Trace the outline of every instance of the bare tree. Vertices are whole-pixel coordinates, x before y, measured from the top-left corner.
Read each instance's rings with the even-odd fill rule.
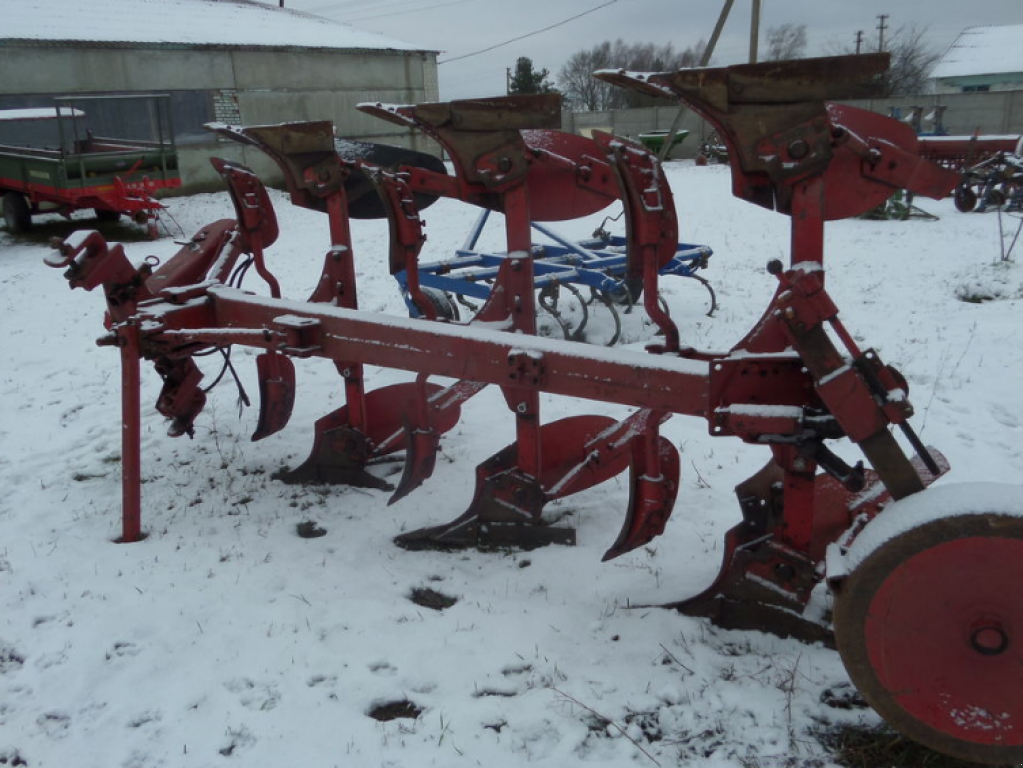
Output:
[[[806,25],[796,25],[787,23],[768,29],[767,34],[767,48],[764,59],[766,61],[774,61],[795,59],[804,57],[807,44]]]
[[[682,51],[676,51],[670,43],[660,46],[649,43],[626,44],[620,38],[613,42],[606,40],[588,49],[579,51],[572,55],[559,71],[558,85],[567,103],[571,108],[582,111],[598,111],[638,106],[648,97],[616,87],[598,80],[592,76],[593,72],[600,69],[620,68],[637,71],[670,71],[697,65],[706,45],[703,41]]]
[[[884,41],[884,50],[892,56],[889,70],[882,76],[880,96],[892,96],[925,93],[929,89],[930,72],[942,55],[929,46],[925,38],[928,29],[920,29],[913,25],[900,27]],[[832,43],[825,47],[833,54],[855,54],[854,46]]]
[[[931,71],[941,55],[928,46],[924,38],[926,30],[911,26],[899,28],[885,44],[885,48],[891,55],[891,66],[883,79],[885,95],[889,96],[922,93],[928,89]]]

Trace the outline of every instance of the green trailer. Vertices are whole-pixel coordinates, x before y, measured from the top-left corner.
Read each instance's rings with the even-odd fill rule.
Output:
[[[7,229],[19,234],[31,228],[33,215],[56,213],[66,216],[77,210],[92,209],[100,220],[115,220],[126,214],[154,234],[161,204],[154,197],[155,193],[180,187],[181,183],[170,111],[170,98],[165,95],[66,97],[55,99],[53,107],[0,110],[0,197]]]
[[[647,132],[640,133],[638,139],[646,148],[655,153],[659,154],[668,138],[669,130],[655,130]],[[671,149],[677,147],[689,134],[689,130],[679,130],[672,136]]]

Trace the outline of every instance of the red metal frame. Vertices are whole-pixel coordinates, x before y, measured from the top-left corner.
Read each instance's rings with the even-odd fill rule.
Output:
[[[677,328],[656,306],[657,270],[678,237],[673,203],[658,166],[644,148],[608,135],[586,144],[549,133],[550,99],[499,99],[413,107],[367,106],[366,111],[424,130],[447,146],[459,173],[453,178],[421,168],[382,169],[339,159],[320,124],[253,130],[248,139],[269,150],[285,169],[294,201],[327,210],[331,241],[317,287],[307,303],[282,299],[261,254],[276,236],[276,221],[256,177],[235,165],[218,165],[234,198],[239,222],[211,224],[159,271],[133,269],[118,246],[109,250],[98,234],[65,243],[53,266],[65,266],[72,287],[105,287],[111,330],[108,342],[121,348],[124,401],[124,542],[140,537],[139,359],[153,360],[165,381],[157,409],[172,420],[172,434],[188,433],[205,400],[193,354],[239,344],[259,348],[262,409],[256,440],[285,426],[294,394],[292,358],[323,357],[334,361],[344,381],[345,405],[317,421],[312,455],[289,479],[385,486],[365,469],[370,458],[406,448],[406,469],[393,501],[430,477],[440,436],[457,422],[459,405],[489,383],[500,386],[516,424],[516,442],[478,466],[476,495],[468,510],[450,523],[399,537],[407,547],[514,543],[527,546],[572,539],[572,532],[542,525],[542,506],[629,469],[631,494],[623,530],[604,558],[635,549],[663,531],[680,485],[678,451],[659,435],[659,425],[673,413],[703,417],[714,435],[732,435],[772,450],[769,463],[737,489],[744,520],[727,535],[723,571],[711,589],[678,607],[728,622],[734,603],[802,610],[819,580],[824,549],[861,514],[873,515],[886,500],[917,492],[948,468],[939,455],[924,449],[906,423],[912,412],[901,376],[852,342],[824,285],[823,222],[867,210],[899,187],[939,197],[953,188],[959,177],[919,159],[915,136],[899,123],[859,110],[824,104],[820,79],[837,77],[851,88],[878,68],[873,57],[858,57],[852,69],[781,64],[769,73],[745,67],[644,76],[604,73],[605,80],[683,99],[713,122],[733,151],[732,177],[737,194],[792,216],[791,264],[768,265],[780,284],[763,316],[743,339],[727,353],[681,348]],[[505,211],[508,253],[488,302],[468,324],[392,318],[359,311],[344,180],[357,166],[376,183],[391,221],[391,268],[413,269],[424,236],[409,191],[443,194]],[[631,274],[643,276],[647,310],[666,337],[644,354],[536,338],[529,221],[543,216],[530,203],[547,199],[555,216],[588,211],[611,195],[612,183],[627,207]],[[542,392],[627,405],[637,411],[619,423],[589,415],[543,424],[539,397]],[[223,284],[234,263],[248,254],[273,294],[265,299]],[[365,388],[364,364],[409,370],[416,380],[374,391]],[[873,469],[848,465],[826,448],[825,441],[845,435],[858,445]],[[888,429],[902,427],[921,456],[910,460]],[[427,382],[430,375],[458,380],[444,389]],[[543,149],[561,140],[564,154]],[[282,150],[291,142],[302,149],[295,155]]]

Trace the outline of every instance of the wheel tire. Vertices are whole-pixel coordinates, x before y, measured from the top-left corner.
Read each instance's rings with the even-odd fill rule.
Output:
[[[121,216],[121,212],[105,209],[100,209],[96,208],[94,212],[96,219],[102,222],[116,222],[120,220]]]
[[[445,292],[433,288],[425,287],[421,287],[421,291],[430,302],[434,309],[438,320],[458,321],[459,317],[458,309]],[[420,315],[426,318],[426,314],[420,307]]]
[[[1003,190],[998,188],[994,188],[989,191],[986,198],[986,204],[997,208],[1003,206],[1006,201],[1006,196]]]
[[[840,655],[853,682],[871,706],[893,727],[920,744],[958,759],[1000,765],[1023,762],[1023,738],[1015,728],[1023,718],[1023,705],[1018,695],[1023,679],[1023,650],[1020,645],[1023,612],[1012,591],[1023,576],[1023,519],[1014,515],[993,513],[939,517],[888,539],[857,566],[837,590],[834,609],[835,635]]]
[[[15,234],[20,234],[31,230],[31,212],[25,197],[19,193],[9,192],[3,196],[3,216],[8,230]]]
[[[975,191],[969,187],[965,186],[957,187],[953,196],[956,209],[961,212],[969,212],[973,211],[977,203],[977,195]]]

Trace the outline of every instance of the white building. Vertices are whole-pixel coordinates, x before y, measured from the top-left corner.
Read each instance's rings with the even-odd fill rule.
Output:
[[[1017,90],[1023,89],[1023,25],[969,27],[964,30],[934,68],[932,75],[937,93],[983,92]]]

